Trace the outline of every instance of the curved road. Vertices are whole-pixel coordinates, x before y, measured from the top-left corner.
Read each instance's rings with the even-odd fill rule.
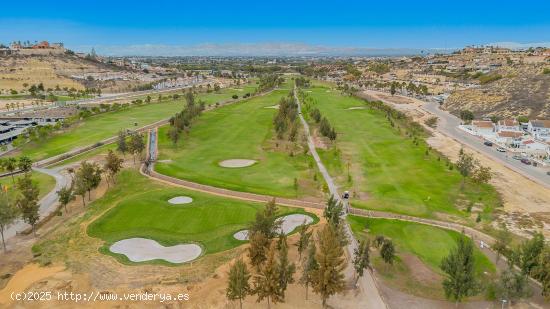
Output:
[[[55,187],[39,201],[39,210],[40,220],[46,217],[56,210],[58,200],[57,191],[62,188],[69,185],[71,181],[71,177],[66,173],[62,171],[64,167],[51,168],[53,169],[38,168],[34,167],[33,170],[42,173],[46,174],[54,178],[56,182]],[[21,220],[18,220],[12,225],[7,228],[4,232],[4,236],[6,241],[15,236],[19,232],[21,232],[29,228],[30,226]]]

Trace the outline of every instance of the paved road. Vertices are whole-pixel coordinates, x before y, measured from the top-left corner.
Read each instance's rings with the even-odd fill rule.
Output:
[[[299,118],[304,128],[307,138],[308,147],[328,187],[330,194],[342,202],[337,186],[322,162],[316,150],[310,131],[308,123],[305,120],[302,114],[301,106],[295,86],[294,93],[295,99],[298,105]],[[362,277],[357,282],[359,289],[365,300],[365,308],[372,308],[374,309],[387,308],[387,305],[384,301],[373,277],[370,271],[366,271]],[[349,256],[352,257],[355,250],[358,246],[357,240],[355,239],[345,218],[346,214],[344,215],[343,221],[346,222],[346,231],[350,240],[349,244],[347,248]],[[353,280],[354,274],[351,258],[345,271],[348,280]]]
[[[478,137],[469,134],[459,129],[457,126],[461,124],[461,120],[457,117],[447,112],[440,109],[438,102],[426,102],[422,108],[427,111],[435,115],[440,118],[437,128],[438,131],[482,153],[496,161],[529,178],[545,186],[550,188],[550,176],[545,174],[548,169],[526,165],[517,160],[513,159],[511,152],[503,153],[497,152],[495,147],[490,147],[483,145],[483,141]]]
[[[62,188],[70,184],[71,180],[70,176],[66,173],[62,172],[62,166],[57,168],[50,169],[40,168],[33,168],[35,171],[49,175],[55,178],[56,183],[54,188],[39,201],[40,208],[39,209],[39,214],[41,219],[46,217],[56,209],[57,204],[58,200],[57,191]],[[17,232],[21,232],[30,226],[21,220],[18,220],[15,224],[6,229],[4,233],[6,241],[11,238],[15,236]]]

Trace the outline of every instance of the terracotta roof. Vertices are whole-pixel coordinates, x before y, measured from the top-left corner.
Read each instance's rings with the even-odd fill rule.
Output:
[[[527,144],[525,145],[530,144],[534,143],[534,141],[532,140],[526,140],[528,141],[524,141],[523,144]]]
[[[506,131],[502,131],[498,133],[499,138],[500,137],[508,137],[517,138],[522,136],[523,134],[522,132]]]
[[[517,126],[518,124],[517,120],[513,119],[503,119],[498,121],[498,125],[503,126]]]
[[[493,128],[493,123],[490,121],[473,121],[473,125],[477,127],[488,128]]]

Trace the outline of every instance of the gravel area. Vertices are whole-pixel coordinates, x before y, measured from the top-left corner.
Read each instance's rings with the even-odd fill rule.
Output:
[[[131,262],[140,262],[158,259],[161,259],[173,263],[184,263],[196,259],[201,255],[202,249],[201,247],[195,244],[185,244],[166,247],[163,246],[154,240],[142,238],[131,238],[118,241],[111,245],[110,250],[112,252],[126,255]]]
[[[238,168],[251,166],[257,162],[256,160],[244,159],[228,159],[230,160],[226,160],[219,162],[219,165],[223,167],[230,168]]]
[[[178,196],[173,198],[172,197],[169,201],[168,199],[168,203],[173,204],[187,204],[192,202],[194,200],[190,197],[184,196]]]
[[[309,216],[301,214],[293,214],[282,217],[280,220],[282,220],[281,228],[278,233],[282,230],[285,234],[289,234],[304,223],[309,224],[313,222],[313,218]],[[248,240],[248,230],[242,230],[237,232],[233,235],[235,239],[242,240]]]

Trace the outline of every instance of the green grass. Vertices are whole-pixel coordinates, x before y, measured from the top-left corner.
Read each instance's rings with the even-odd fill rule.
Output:
[[[51,191],[55,186],[55,179],[49,175],[33,171],[31,176],[34,182],[38,185],[39,191],[39,198],[41,198]],[[11,176],[0,178],[0,184],[8,186],[8,190],[9,198],[13,201],[18,193],[18,191],[14,185]],[[15,183],[17,184],[18,179],[24,175],[19,174],[14,176]]]
[[[168,127],[164,127],[159,130],[159,160],[173,160],[169,163],[156,163],[156,169],[159,173],[204,184],[236,190],[276,196],[289,197],[318,195],[316,184],[313,181],[313,170],[310,166],[312,160],[309,156],[299,153],[290,156],[288,152],[273,150],[273,128],[272,119],[277,110],[264,107],[276,105],[280,98],[288,94],[288,89],[274,91],[268,95],[247,100],[204,113],[191,128],[189,136],[184,136],[176,148],[167,136]],[[219,166],[217,162],[236,158],[257,160],[257,163],[250,167],[230,169]],[[297,191],[294,187],[295,177],[300,184]]]
[[[40,142],[31,142],[20,147],[20,154],[28,156],[34,161],[38,161],[53,156],[58,155],[76,148],[93,144],[99,141],[116,135],[122,129],[134,129],[164,119],[168,118],[177,112],[181,111],[184,105],[184,99],[181,95],[178,100],[173,100],[139,106],[132,106],[127,109],[99,114],[91,117],[81,122],[67,131],[60,133]],[[220,90],[220,93],[199,95],[199,99],[203,99],[208,103],[215,103],[215,100],[223,98],[230,99],[232,94],[237,91],[230,88]],[[242,85],[246,90],[251,89],[254,85]],[[133,124],[137,123],[137,127]]]
[[[109,245],[119,240],[135,237],[141,237],[155,240],[164,245],[173,245],[192,242],[200,244],[205,250],[205,254],[215,253],[239,246],[244,242],[233,238],[234,233],[247,227],[248,223],[254,220],[256,211],[262,208],[262,204],[229,199],[172,187],[153,182],[131,170],[124,170],[119,177],[116,187],[110,191],[102,198],[93,203],[88,207],[97,208],[103,208],[114,205],[116,206],[88,226],[88,234],[93,237],[101,238],[105,243],[102,252],[114,255],[107,249]],[[166,201],[175,196],[188,196],[194,198],[191,204],[171,205]],[[301,209],[280,207],[279,215],[294,213],[306,213]]]
[[[464,191],[460,189],[461,177],[456,170],[450,171],[445,164],[445,159],[438,160],[439,155],[433,151],[426,155],[427,146],[423,143],[417,146],[413,144],[412,140],[404,136],[404,127],[401,128],[402,134],[388,122],[383,112],[372,109],[347,110],[351,107],[365,106],[365,102],[355,97],[343,96],[336,90],[318,85],[309,89],[307,94],[314,99],[315,105],[336,129],[338,135],[336,146],[340,152],[337,156],[334,149],[322,152],[321,155],[331,174],[336,175],[341,186],[356,192],[361,198],[352,199],[353,206],[361,208],[374,209],[424,217],[438,217],[442,213],[461,219],[469,215],[457,206],[478,203],[486,219],[490,219],[488,215],[500,202],[497,192],[489,185],[479,185],[468,183]],[[352,184],[348,183],[347,174],[347,162],[351,163]]]
[[[111,143],[113,144],[109,144],[101,146],[89,151],[75,156],[65,160],[61,161],[50,166],[48,166],[48,168],[59,167],[73,163],[87,160],[98,155],[107,154],[108,150],[112,150],[115,151],[117,147],[117,143]],[[122,156],[122,154],[116,151],[117,155]]]
[[[441,260],[449,254],[450,250],[456,246],[456,242],[459,237],[464,237],[460,233],[431,226],[418,223],[387,219],[375,219],[356,216],[348,216],[348,221],[354,234],[358,238],[363,238],[367,236],[366,227],[370,236],[383,235],[384,237],[391,238],[396,246],[397,255],[407,252],[418,256],[423,262],[434,270],[439,273],[443,273],[440,267]],[[485,271],[493,274],[496,270],[494,264],[476,247],[474,254],[476,273],[481,276]]]

